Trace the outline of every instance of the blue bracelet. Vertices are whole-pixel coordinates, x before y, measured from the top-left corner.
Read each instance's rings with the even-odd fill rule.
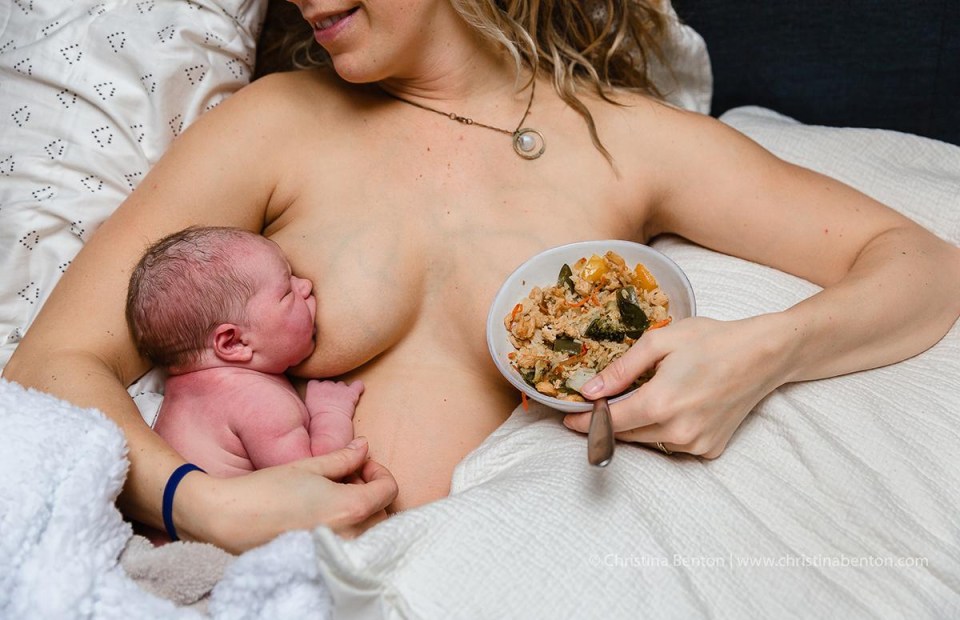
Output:
[[[206,472],[194,464],[186,463],[177,468],[171,475],[164,489],[162,505],[162,515],[165,528],[168,535],[173,542],[179,540],[176,531],[173,520],[173,501],[176,490],[183,477],[190,472],[195,471]]]

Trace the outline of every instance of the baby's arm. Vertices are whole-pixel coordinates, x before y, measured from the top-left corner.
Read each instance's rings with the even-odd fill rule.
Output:
[[[303,404],[296,393],[266,382],[259,383],[244,392],[243,403],[231,417],[231,427],[240,439],[254,468],[261,469],[311,457],[310,437],[303,419]]]
[[[362,381],[355,381],[348,385],[343,382],[310,380],[307,386],[305,401],[310,417],[310,443],[312,454],[318,456],[342,447],[352,440],[354,432],[352,419],[359,399],[364,389]]]

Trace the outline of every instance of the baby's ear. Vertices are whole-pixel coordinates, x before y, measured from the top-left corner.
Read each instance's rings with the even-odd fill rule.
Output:
[[[234,363],[242,363],[250,361],[253,353],[251,348],[243,342],[242,333],[240,326],[232,324],[221,324],[215,328],[213,336],[213,347],[215,355],[222,361]]]

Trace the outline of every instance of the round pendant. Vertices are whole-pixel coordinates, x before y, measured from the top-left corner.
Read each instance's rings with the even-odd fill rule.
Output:
[[[528,159],[535,159],[541,156],[545,150],[545,142],[541,133],[534,129],[530,128],[519,128],[513,135],[513,145],[516,153],[523,158]]]

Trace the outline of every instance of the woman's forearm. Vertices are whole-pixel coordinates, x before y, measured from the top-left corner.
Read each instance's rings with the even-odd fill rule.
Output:
[[[918,227],[909,226],[890,230],[874,238],[859,255],[848,273],[840,280],[783,313],[779,327],[788,341],[787,381],[802,381],[834,376],[894,363],[922,352],[940,340],[960,316],[960,250]]]

